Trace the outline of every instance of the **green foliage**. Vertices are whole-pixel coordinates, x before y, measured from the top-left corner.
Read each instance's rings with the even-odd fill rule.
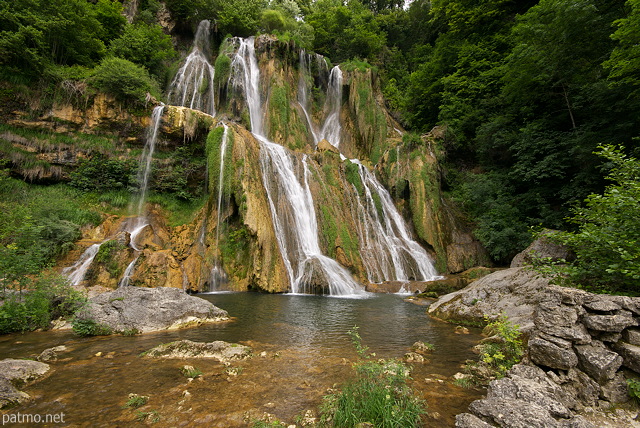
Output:
[[[61,275],[53,272],[45,271],[36,277],[29,279],[25,286],[28,290],[20,292],[4,289],[4,301],[0,308],[0,334],[29,331],[37,329],[46,329],[50,327],[51,321],[61,317],[69,318],[86,302],[86,298],[79,292],[73,289]]]
[[[474,384],[487,384],[492,379],[504,377],[510,368],[519,362],[524,354],[524,350],[518,325],[512,324],[505,315],[501,315],[488,323],[484,331],[491,337],[479,345],[480,349],[479,361],[475,362],[468,362],[465,367],[465,371],[469,374],[463,381],[458,383],[461,386],[470,386]]]
[[[226,34],[228,33],[244,37],[250,36],[255,34],[259,28],[261,15],[266,5],[265,0],[219,0],[216,5],[217,21],[218,28],[221,34]]]
[[[102,192],[124,190],[128,189],[134,186],[135,175],[137,171],[138,163],[135,159],[129,159],[123,160],[112,158],[102,154],[98,154],[88,158],[79,160],[78,164],[76,169],[70,173],[70,185],[82,191],[89,192]]]
[[[80,228],[88,224],[97,224],[101,218],[98,214],[85,208],[78,193],[64,185],[48,186],[29,185],[9,177],[6,171],[0,171],[0,278],[3,278],[2,286],[21,286],[30,282],[29,275],[37,274],[51,263],[54,258],[67,252],[81,235]]]
[[[229,78],[231,70],[231,59],[224,53],[220,53],[216,59],[215,63],[215,67],[214,84],[218,89],[225,86]]]
[[[122,269],[116,257],[118,252],[124,250],[128,247],[117,240],[109,240],[101,245],[94,259],[95,262],[104,265],[106,270],[114,277],[117,278],[121,277],[122,273]]]
[[[114,56],[128,60],[138,65],[145,67],[149,72],[157,77],[161,77],[165,68],[165,61],[173,59],[176,56],[171,40],[170,36],[166,35],[158,24],[151,25],[143,23],[126,26],[123,33],[116,39],[112,41],[109,50]]]
[[[159,412],[156,410],[152,410],[148,412],[136,411],[136,421],[141,422],[145,422],[147,421],[151,423],[155,423],[159,422],[161,418]]]
[[[627,379],[626,381],[627,383],[629,396],[633,398],[636,402],[636,403],[640,402],[640,381],[636,379]]]
[[[423,402],[415,397],[406,383],[409,376],[410,369],[400,361],[383,359],[375,360],[371,359],[372,355],[367,355],[367,347],[362,344],[356,327],[349,332],[361,360],[354,365],[356,374],[354,379],[347,382],[340,392],[326,396],[321,409],[321,423],[339,427],[355,427],[362,423],[368,423],[378,427],[416,427],[421,426],[420,416],[425,413]]]
[[[618,43],[612,51],[609,58],[604,64],[610,71],[609,79],[615,84],[620,85],[630,85],[633,89],[633,96],[637,98],[639,93],[640,83],[636,72],[640,66],[640,33],[638,30],[640,27],[640,0],[629,0],[625,3],[631,12],[623,18],[616,20],[614,23],[617,27],[616,31],[610,37]]]
[[[127,401],[123,407],[124,408],[136,408],[140,407],[144,405],[148,402],[149,397],[147,396],[143,396],[136,394],[129,394],[128,400]]]
[[[201,376],[202,375],[202,371],[193,366],[188,365],[184,365],[180,370],[181,370],[182,375],[188,378],[196,378]]]
[[[111,328],[105,325],[100,324],[93,320],[76,317],[72,321],[72,326],[73,332],[79,336],[84,337],[107,335],[114,334]]]
[[[572,284],[581,286],[597,292],[640,293],[640,220],[637,211],[640,201],[640,163],[637,159],[625,155],[622,150],[611,146],[600,146],[599,155],[606,159],[611,168],[607,178],[612,182],[603,193],[589,195],[581,206],[573,207],[570,221],[578,226],[577,231],[554,234],[549,237],[569,246],[576,254],[576,260],[568,264],[558,265],[552,270],[564,277]]]
[[[344,162],[345,168],[345,174],[347,181],[355,187],[359,195],[362,196],[364,195],[364,186],[361,179],[359,171],[360,166],[356,164],[349,161]]]
[[[144,105],[147,99],[147,94],[160,98],[160,90],[156,81],[151,78],[147,70],[125,59],[114,57],[106,57],[95,70],[94,75],[88,80],[92,85],[98,89],[110,94],[122,101],[136,102],[139,105]]]

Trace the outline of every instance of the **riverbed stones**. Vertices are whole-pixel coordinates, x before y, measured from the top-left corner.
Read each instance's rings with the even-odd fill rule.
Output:
[[[50,368],[48,364],[29,360],[5,359],[0,362],[0,408],[4,408],[10,406],[20,404],[29,400],[30,396],[23,392],[18,390],[18,387],[41,378],[47,374]]]
[[[36,359],[41,362],[53,362],[57,361],[59,353],[67,350],[67,346],[62,345],[54,347],[43,350]]]
[[[145,353],[145,357],[158,358],[195,358],[214,359],[223,363],[228,363],[232,361],[245,359],[251,356],[251,348],[247,346],[221,341],[216,341],[207,343],[203,342],[196,342],[188,340],[181,340],[159,345],[151,349]]]
[[[182,290],[162,287],[156,288],[121,287],[115,291],[101,294],[91,299],[86,307],[77,314],[78,319],[94,321],[98,324],[109,327],[113,332],[137,330],[142,333],[179,328],[227,320],[228,316],[227,312],[200,298],[187,295]]]
[[[574,346],[578,359],[578,367],[601,384],[613,379],[617,371],[622,364],[623,358],[615,352],[610,350],[599,341],[595,341],[591,344]]]

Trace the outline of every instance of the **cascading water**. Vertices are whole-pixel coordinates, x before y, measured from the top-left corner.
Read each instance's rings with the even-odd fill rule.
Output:
[[[260,160],[264,184],[269,202],[276,236],[287,271],[293,293],[306,293],[324,289],[330,295],[351,295],[361,293],[361,288],[351,277],[349,273],[334,260],[322,255],[318,240],[318,230],[313,200],[308,183],[309,172],[306,161],[306,155],[300,162],[285,148],[268,140],[264,134],[259,88],[259,71],[254,49],[254,38],[240,39],[240,45],[232,62],[232,76],[236,87],[242,85],[250,116],[252,132],[261,144]]]
[[[87,248],[87,249],[73,265],[62,270],[62,274],[66,275],[72,285],[79,285],[83,280],[88,269],[99,250],[101,244],[93,244]]]
[[[217,211],[216,236],[216,248],[219,248],[220,232],[222,221],[222,215],[221,217],[224,188],[224,173],[225,157],[228,140],[228,126],[223,123],[224,130],[220,147],[220,158],[218,184]],[[216,291],[220,289],[220,286],[228,281],[226,273],[222,267],[218,258],[216,260],[210,274],[210,291]]]
[[[168,97],[170,104],[187,107],[204,112],[211,115],[215,115],[214,89],[214,82],[215,68],[208,62],[209,48],[210,22],[207,20],[202,20],[199,25],[195,37],[193,48],[171,83]]]
[[[351,162],[358,164],[360,177],[363,184],[364,194],[357,198],[357,227],[360,244],[360,253],[369,281],[376,284],[385,281],[406,281],[410,280],[427,281],[439,278],[431,259],[424,249],[412,239],[405,222],[393,203],[389,193],[359,160],[355,159]],[[319,133],[314,132],[314,127],[309,119],[310,129],[316,142],[323,138],[327,139],[334,147],[339,147],[341,130],[340,117],[342,98],[342,74],[339,66],[334,66],[330,74],[325,108],[327,115]],[[307,86],[299,83],[299,103],[306,109],[302,101],[307,101]],[[309,73],[308,58],[301,54],[300,59],[300,71]],[[343,161],[347,158],[341,155]]]
[[[369,170],[357,160],[351,160],[359,166],[359,174],[364,188],[363,203],[358,201],[358,231],[360,242],[362,260],[367,272],[369,281],[375,283],[392,280],[401,281],[415,280],[420,281],[428,281],[437,279],[438,275],[428,254],[411,236],[404,220],[395,207],[389,193]]]
[[[341,127],[340,126],[340,113],[342,97],[342,72],[338,66],[333,67],[329,75],[328,88],[328,92],[324,107],[325,115],[325,119],[323,125],[320,129],[314,124],[309,110],[309,94],[307,79],[311,77],[310,56],[303,50],[300,51],[300,64],[299,69],[300,75],[298,85],[298,102],[302,109],[315,145],[324,138],[335,147],[339,147]],[[316,56],[320,69],[322,63],[326,69],[326,61],[321,56],[317,55]]]

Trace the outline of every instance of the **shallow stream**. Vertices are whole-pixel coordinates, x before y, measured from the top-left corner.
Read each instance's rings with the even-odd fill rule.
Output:
[[[404,301],[402,295],[372,294],[369,298],[357,299],[249,293],[199,295],[229,312],[233,321],[183,330],[126,337],[120,336],[80,338],[69,331],[45,332],[0,336],[0,358],[33,358],[46,348],[64,344],[68,349],[52,365],[51,375],[23,390],[35,399],[8,412],[40,414],[64,413],[66,426],[133,426],[150,424],[157,427],[198,426],[220,427],[251,426],[251,421],[268,413],[292,425],[307,409],[316,412],[328,390],[338,386],[353,374],[352,363],[358,358],[346,331],[357,325],[364,344],[380,358],[402,357],[416,340],[435,344],[435,350],[426,363],[412,363],[412,386],[427,403],[429,416],[425,417],[425,426],[450,427],[454,425],[454,415],[464,411],[470,402],[480,397],[482,391],[466,390],[451,384],[451,377],[465,360],[476,356],[470,350],[480,340],[479,331],[472,329],[469,335],[455,334],[455,326],[431,320],[425,313],[425,307]],[[159,344],[181,339],[207,341],[222,340],[252,346],[254,357],[235,363],[230,367],[208,360],[158,360],[139,357],[141,353]],[[123,407],[130,393],[149,396],[149,403],[136,410]],[[190,382],[179,370],[185,364],[193,365],[203,372],[203,376]],[[144,423],[136,421],[141,412],[157,412],[159,422],[151,424],[151,415]]]

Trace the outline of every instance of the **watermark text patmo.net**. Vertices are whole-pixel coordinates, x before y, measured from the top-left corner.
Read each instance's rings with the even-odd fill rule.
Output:
[[[13,413],[9,414],[2,414],[2,426],[7,425],[20,423],[43,424],[48,423],[61,424],[65,423],[64,419],[65,417],[65,413],[45,414],[39,414],[17,413]]]

